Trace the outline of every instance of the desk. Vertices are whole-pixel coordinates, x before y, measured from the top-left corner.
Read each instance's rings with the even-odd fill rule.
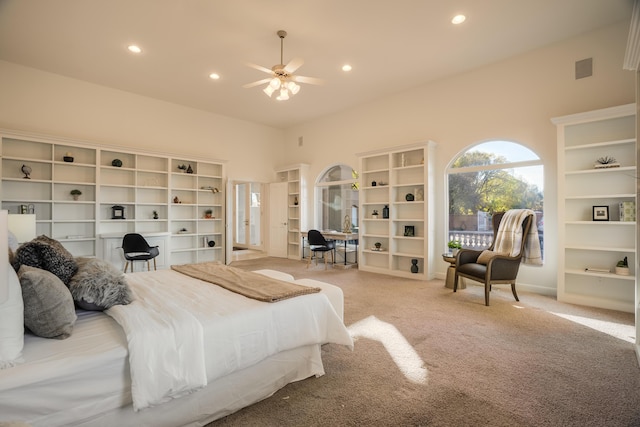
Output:
[[[357,265],[358,239],[358,233],[348,233],[325,231],[321,231],[326,240],[344,241],[344,266],[348,266],[347,259],[347,243],[350,241],[354,241],[356,246],[355,253],[355,260],[354,264]],[[305,256],[304,250],[305,246],[304,243],[308,235],[307,231],[301,232],[302,244],[302,257],[304,260]],[[335,257],[334,262],[335,264]]]

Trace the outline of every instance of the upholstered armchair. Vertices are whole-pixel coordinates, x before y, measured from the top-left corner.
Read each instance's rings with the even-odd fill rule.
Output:
[[[509,210],[511,230],[500,229],[501,222],[507,213],[503,212],[494,214],[492,218],[493,231],[494,235],[493,241],[489,249],[482,251],[466,249],[461,249],[458,253],[456,260],[454,285],[453,292],[457,292],[458,280],[462,277],[483,283],[485,287],[485,305],[489,306],[490,293],[492,285],[510,284],[515,301],[519,301],[516,289],[516,279],[521,262],[525,253],[525,247],[529,238],[537,239],[537,229],[530,233],[536,214],[529,210]],[[536,244],[537,252],[534,257],[540,258],[539,242]],[[520,242],[514,239],[514,235],[521,236]],[[513,227],[522,227],[522,234],[517,230]],[[514,215],[521,215],[517,220]],[[503,240],[513,239],[507,243]],[[512,225],[517,221],[517,226]],[[535,234],[532,238],[529,234]]]

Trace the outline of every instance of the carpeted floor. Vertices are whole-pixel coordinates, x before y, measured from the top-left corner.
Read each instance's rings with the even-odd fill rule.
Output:
[[[470,282],[468,288],[454,293],[440,280],[422,282],[368,273],[357,270],[324,269],[322,265],[308,269],[300,261],[265,258],[236,262],[231,265],[250,270],[268,268],[288,272],[297,278],[310,277],[337,285],[343,289],[345,296],[345,323],[356,337],[354,352],[332,344],[322,347],[326,375],[288,385],[269,398],[212,423],[210,427],[229,426],[640,426],[640,371],[634,350],[633,314],[561,304],[551,298],[519,291],[521,302],[514,301],[508,286],[493,288],[490,307],[484,307],[483,288]]]

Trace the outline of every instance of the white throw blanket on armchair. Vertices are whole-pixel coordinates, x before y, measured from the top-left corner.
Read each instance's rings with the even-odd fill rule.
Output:
[[[528,237],[525,242],[523,258],[522,261],[527,264],[538,265],[542,265],[541,251],[537,228],[535,221],[535,212],[529,209],[513,209],[507,211],[504,215],[499,225],[493,251],[511,256],[518,256],[522,242],[523,236],[522,224],[528,215],[533,215],[534,220],[529,230]]]

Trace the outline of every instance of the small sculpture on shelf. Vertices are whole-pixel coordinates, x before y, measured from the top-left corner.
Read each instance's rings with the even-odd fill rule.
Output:
[[[31,179],[30,176],[32,169],[31,167],[23,164],[21,168],[22,173],[24,173],[25,174],[24,179]]]
[[[345,215],[343,225],[343,233],[350,234],[351,232],[351,220],[349,216],[350,215]]]
[[[77,201],[82,193],[81,191],[77,189],[74,189],[70,191],[70,193],[73,199]]]
[[[153,212],[153,219],[158,219],[159,217],[158,213],[155,209]]]
[[[123,163],[122,160],[118,159],[114,159],[113,161],[112,159],[112,166],[117,167],[122,167]]]
[[[294,204],[296,207],[299,203],[298,197],[296,195],[294,198]]]
[[[417,266],[418,260],[419,259],[411,259],[411,265],[410,269],[411,273],[418,273],[419,269],[418,264]]]
[[[381,251],[382,250],[382,246],[381,242],[377,242],[373,244],[375,245],[374,246],[373,250],[377,251]]]
[[[176,195],[173,200],[174,205],[175,204],[177,204],[181,203],[178,197]]]
[[[212,211],[213,213],[212,209],[206,209],[204,214],[204,218],[208,219],[212,218]]]
[[[372,218],[374,219],[378,219],[378,215],[379,215],[377,210],[374,209],[372,214]]]
[[[186,168],[186,173],[191,174],[195,173],[194,172],[194,170],[193,170],[191,165],[189,163],[187,170]]]
[[[606,157],[601,157],[597,159],[595,165],[593,166],[597,169],[603,168],[607,168],[620,167],[620,165],[614,157],[610,156],[604,156]]]
[[[187,168],[187,166],[183,164],[177,166],[178,169],[186,172]]]

